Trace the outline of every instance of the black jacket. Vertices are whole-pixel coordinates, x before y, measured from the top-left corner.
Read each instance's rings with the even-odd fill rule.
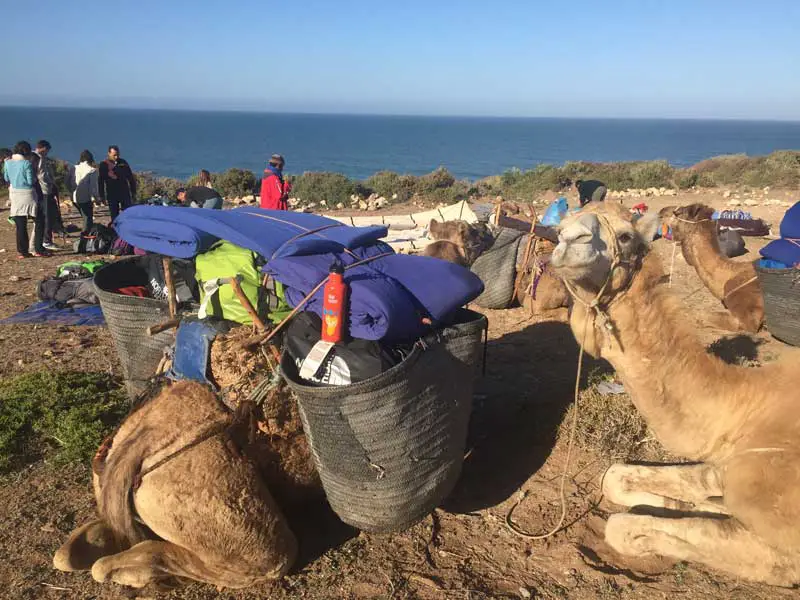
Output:
[[[134,199],[136,194],[136,180],[128,162],[121,158],[115,163],[107,159],[100,163],[98,180],[99,194],[101,200],[115,199],[119,202]]]

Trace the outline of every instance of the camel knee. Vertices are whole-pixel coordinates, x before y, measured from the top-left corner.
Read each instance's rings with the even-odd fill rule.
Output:
[[[96,561],[104,556],[115,553],[117,549],[112,530],[101,520],[96,520],[82,526],[74,531],[67,540],[56,552],[53,558],[53,565],[56,569],[68,572],[89,570]]]

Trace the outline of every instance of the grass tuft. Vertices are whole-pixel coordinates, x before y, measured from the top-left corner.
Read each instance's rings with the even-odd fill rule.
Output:
[[[63,373],[35,372],[0,380],[0,473],[11,471],[46,455],[58,464],[89,460],[104,437],[125,415],[128,408],[125,394],[118,382],[105,373],[62,372]]]

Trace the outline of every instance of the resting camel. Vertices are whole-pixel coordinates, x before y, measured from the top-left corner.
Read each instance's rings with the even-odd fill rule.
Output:
[[[520,273],[516,288],[516,301],[522,306],[527,307],[532,314],[539,314],[545,311],[568,306],[569,295],[564,285],[548,265],[550,255],[555,245],[547,239],[537,239],[536,251],[525,271]],[[423,254],[469,267],[485,251],[490,248],[493,238],[486,225],[482,223],[470,224],[461,220],[446,221],[441,223],[432,220],[429,226],[431,237],[436,241],[426,247]],[[517,265],[518,269],[524,265]]]
[[[658,224],[657,215],[645,215],[634,224],[617,206],[591,207],[564,220],[552,262],[575,298],[569,325],[586,352],[611,362],[652,431],[668,451],[697,462],[678,466],[613,465],[604,476],[603,492],[611,502],[626,507],[649,507],[653,513],[675,508],[675,518],[628,513],[611,515],[604,534],[608,544],[619,553],[630,556],[657,555],[700,563],[750,580],[788,587],[800,581],[800,390],[797,384],[798,356],[759,368],[732,366],[709,354],[695,336],[664,281],[665,273],[658,257],[647,251]]]
[[[749,262],[734,261],[723,256],[720,249],[716,223],[712,219],[713,209],[700,203],[674,209],[670,207],[661,211],[661,215],[672,228],[674,242],[680,243],[683,255],[687,263],[695,268],[701,280],[713,295],[721,301],[730,314],[714,320],[726,330],[756,333],[761,327],[764,320],[764,308],[761,288],[753,265]]]
[[[110,581],[139,588],[151,583],[164,584],[185,578],[236,589],[285,575],[297,555],[297,542],[254,464],[239,453],[234,418],[213,393],[198,383],[181,382],[167,387],[128,416],[108,444],[104,444],[93,462],[93,480],[100,518],[78,528],[55,554],[53,566],[64,571],[90,570],[97,582]]]
[[[471,266],[481,253],[491,246],[493,239],[491,233],[485,223],[470,224],[462,220],[455,220],[440,222],[431,219],[428,230],[430,237],[435,241],[427,246],[424,251],[424,255],[442,259],[467,267]]]

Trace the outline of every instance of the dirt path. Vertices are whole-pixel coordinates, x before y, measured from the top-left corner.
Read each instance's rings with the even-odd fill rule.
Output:
[[[744,583],[682,563],[654,576],[634,576],[600,563],[584,547],[592,542],[605,514],[604,506],[597,506],[600,476],[610,462],[589,449],[578,449],[567,488],[569,528],[545,542],[531,542],[514,536],[504,525],[505,515],[523,490],[529,495],[514,515],[518,525],[535,532],[546,531],[558,517],[558,481],[565,456],[565,441],[557,434],[566,410],[571,405],[578,348],[566,324],[558,318],[531,320],[524,310],[487,311],[491,325],[486,377],[478,384],[470,429],[469,453],[459,485],[443,507],[417,526],[400,534],[383,536],[360,533],[342,524],[325,506],[293,507],[289,516],[302,544],[301,558],[293,574],[278,583],[236,592],[196,584],[162,595],[170,599],[343,598],[573,598],[577,599],[722,598],[760,599],[794,597],[789,591]],[[42,462],[0,481],[0,557],[0,598],[107,599],[137,596],[114,586],[97,586],[88,574],[61,574],[50,567],[51,556],[73,528],[93,516],[93,502],[86,467],[54,468]],[[118,369],[105,328],[39,328],[16,326],[0,328],[0,377],[32,369]],[[718,305],[679,255],[672,276],[676,293],[685,297],[687,318],[696,319],[703,342],[723,341],[719,347],[763,361],[774,360],[786,348],[764,333],[751,337],[726,335],[702,325],[702,314]],[[16,262],[11,226],[0,220],[0,297],[0,316],[7,316],[31,303],[35,283],[68,257]],[[651,210],[672,203],[706,202],[724,208],[722,195],[691,195],[650,200]],[[777,226],[783,209],[772,207],[750,209]],[[664,240],[655,242],[655,250],[668,262],[673,246]],[[607,363],[589,360],[585,372],[610,372]],[[761,241],[747,240],[751,252],[741,260],[752,260]],[[29,279],[11,282],[12,275]],[[139,597],[154,597],[153,591]]]

